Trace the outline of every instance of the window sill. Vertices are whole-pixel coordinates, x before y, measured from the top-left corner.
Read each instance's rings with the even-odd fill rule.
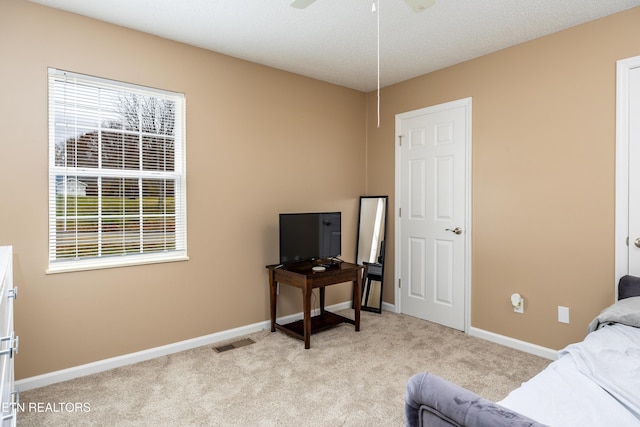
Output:
[[[180,253],[178,254],[167,255],[160,257],[147,255],[119,257],[114,257],[99,259],[62,262],[57,265],[56,264],[50,265],[44,274],[51,274],[75,272],[102,269],[144,265],[173,262],[188,261],[189,259],[188,255]]]

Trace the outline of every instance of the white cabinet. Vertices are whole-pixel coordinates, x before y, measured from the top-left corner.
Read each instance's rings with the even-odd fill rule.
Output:
[[[13,320],[13,303],[17,295],[17,290],[13,285],[12,262],[12,247],[8,246],[0,246],[0,395],[1,403],[0,407],[2,418],[2,426],[15,426],[17,413],[17,394],[14,389],[14,357],[18,350],[18,338],[15,334]]]

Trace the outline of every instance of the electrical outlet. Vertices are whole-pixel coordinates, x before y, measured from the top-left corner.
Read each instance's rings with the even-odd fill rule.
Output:
[[[522,314],[524,313],[524,298],[521,298],[520,300],[520,304],[516,307],[514,307],[514,312]]]
[[[514,312],[522,314],[524,311],[524,300],[519,293],[515,293],[511,295],[511,304],[512,304],[514,308]]]
[[[558,306],[558,322],[563,323],[569,324],[570,322],[570,318],[569,309],[568,307]]]

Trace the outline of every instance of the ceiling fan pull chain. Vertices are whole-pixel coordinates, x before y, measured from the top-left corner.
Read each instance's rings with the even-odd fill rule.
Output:
[[[377,16],[377,128],[380,128],[380,14],[378,11]],[[373,0],[372,12],[376,12],[375,0]],[[378,8],[379,10],[380,0],[378,0]]]

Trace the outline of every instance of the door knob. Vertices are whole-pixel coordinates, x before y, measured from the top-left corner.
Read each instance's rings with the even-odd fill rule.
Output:
[[[639,248],[640,248],[640,238],[636,238],[634,241],[635,246]]]
[[[459,227],[457,227],[453,229],[446,228],[445,231],[450,231],[458,235],[459,235],[462,233],[462,229]],[[639,248],[640,247],[640,238],[636,240],[636,244]]]

